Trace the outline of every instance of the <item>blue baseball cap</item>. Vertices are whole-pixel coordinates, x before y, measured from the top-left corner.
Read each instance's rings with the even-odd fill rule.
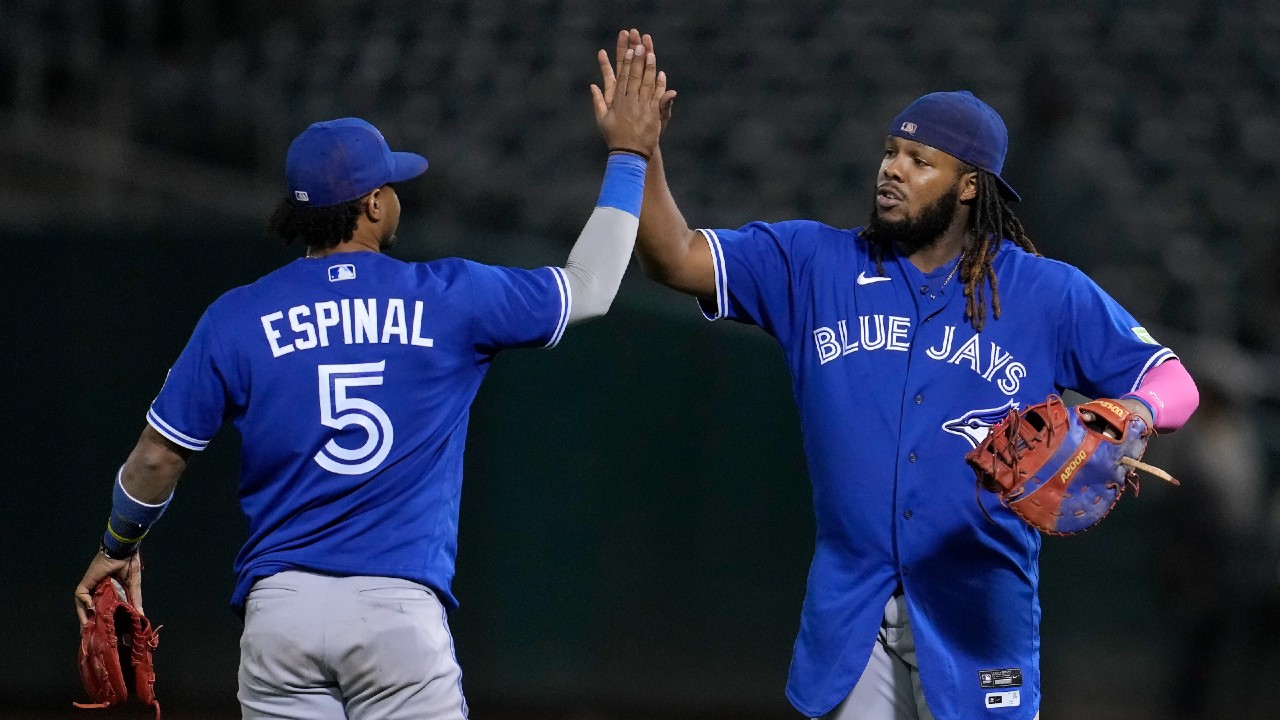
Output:
[[[889,135],[919,142],[942,151],[964,162],[987,171],[994,175],[1005,198],[1014,201],[1020,201],[1020,197],[1000,175],[1008,146],[1008,134],[1004,122],[995,110],[968,91],[931,93],[915,100],[894,118],[889,130]]]
[[[291,196],[298,202],[315,207],[332,206],[359,198],[384,184],[405,181],[416,177],[426,170],[429,162],[423,157],[413,153],[391,151],[381,133],[371,124],[356,117],[313,123],[292,141],[286,156],[286,179]]]

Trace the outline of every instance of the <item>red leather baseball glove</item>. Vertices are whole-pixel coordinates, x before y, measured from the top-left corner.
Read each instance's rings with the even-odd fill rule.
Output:
[[[1129,484],[1137,491],[1137,468],[1178,484],[1168,473],[1140,461],[1152,432],[1141,418],[1115,400],[1099,399],[1068,409],[1059,396],[1050,396],[1044,403],[1028,407],[1020,413],[1015,408],[993,428],[985,440],[966,455],[966,461],[976,473],[979,486],[998,495],[1002,503],[1029,524],[1049,535],[1070,535],[1089,529],[1110,513]]]
[[[160,707],[154,692],[155,675],[153,661],[153,651],[158,643],[157,628],[152,628],[149,621],[131,604],[123,587],[113,578],[108,577],[98,584],[93,593],[93,612],[82,629],[78,662],[79,672],[85,688],[94,703],[72,703],[79,708],[105,708],[124,703],[131,693],[144,705],[154,707],[156,720],[160,720]]]

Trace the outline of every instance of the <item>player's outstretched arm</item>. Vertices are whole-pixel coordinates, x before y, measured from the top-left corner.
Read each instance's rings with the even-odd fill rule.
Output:
[[[137,548],[142,538],[163,512],[171,498],[178,479],[186,467],[191,451],[176,445],[148,425],[144,429],[135,447],[118,474],[114,484],[112,510],[103,539],[102,548],[93,558],[75,591],[77,617],[83,626],[92,607],[91,593],[102,579],[114,575],[126,586],[132,604],[141,614],[141,563],[137,554]]]
[[[676,203],[667,183],[660,149],[649,163],[636,245],[636,255],[645,276],[683,293],[710,300],[716,296],[713,259],[708,242],[699,232],[690,228]]]
[[[643,194],[646,165],[655,150],[661,129],[660,100],[666,93],[666,76],[658,71],[654,54],[640,47],[627,50],[620,63],[618,76],[607,94],[598,87],[592,86],[593,107],[598,125],[610,153],[598,203],[570,254],[565,269],[571,292],[570,323],[604,315],[615,296],[633,250]]]
[[[680,292],[708,299],[715,297],[714,267],[709,245],[703,236],[688,226],[673,197],[666,179],[661,152],[658,148],[648,165],[636,247],[636,256],[645,275]],[[620,65],[626,51],[641,48],[652,54],[655,45],[651,36],[633,29],[619,31],[615,55]],[[597,55],[603,82],[603,95],[607,99],[612,91],[615,75],[607,54],[602,49]],[[670,118],[676,92],[668,88],[659,100],[664,130]]]

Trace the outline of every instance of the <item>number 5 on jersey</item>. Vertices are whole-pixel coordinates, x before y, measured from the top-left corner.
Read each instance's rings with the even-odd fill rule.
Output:
[[[365,431],[368,440],[361,446],[352,450],[338,444],[336,438],[331,438],[313,458],[319,465],[330,472],[346,475],[357,475],[372,471],[385,460],[392,446],[394,433],[390,418],[380,406],[368,399],[347,396],[353,388],[382,385],[385,361],[373,363],[318,365],[318,380],[320,420],[322,425],[339,430],[356,425]]]

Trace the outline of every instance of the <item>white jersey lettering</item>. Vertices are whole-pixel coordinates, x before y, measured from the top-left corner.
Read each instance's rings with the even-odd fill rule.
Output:
[[[932,359],[937,360],[944,360],[950,355],[956,329],[955,325],[949,325],[944,327],[944,333],[942,346],[938,348],[931,347],[926,350],[926,355]]]
[[[339,312],[337,303],[330,301],[315,303],[316,321],[320,343],[321,346],[326,347],[329,345],[328,329],[337,326],[340,322]]]
[[[260,318],[273,357],[280,357],[295,351],[329,346],[331,342],[346,344],[398,344],[429,348],[434,347],[434,339],[423,335],[426,312],[424,301],[414,301],[410,328],[405,299],[389,298],[384,311],[377,298],[357,298],[318,302],[311,305],[300,305],[265,315]],[[288,331],[282,326],[287,314]]]
[[[842,319],[838,323],[839,332],[842,349],[842,354],[848,354],[856,351],[860,348],[856,339],[850,344],[848,334],[847,321]]]
[[[371,298],[367,300],[355,299],[353,308],[354,338],[355,343],[378,343],[377,316],[377,299]]]
[[[404,306],[404,301],[400,299],[388,299],[388,309],[383,329],[382,342],[385,344],[390,342],[390,338],[394,335],[400,337],[400,344],[408,344],[408,339]]]
[[[292,307],[288,313],[291,326],[295,333],[300,333],[304,336],[294,339],[294,345],[301,350],[311,349],[319,345],[313,323],[301,321],[301,318],[311,316],[311,310],[307,305]]]
[[[886,346],[886,350],[905,352],[909,351],[910,346],[906,340],[910,332],[911,322],[909,318],[897,316],[889,316],[888,321],[888,338]]]
[[[1027,371],[1025,366],[1019,362],[1012,362],[1005,371],[1005,378],[999,381],[997,385],[1002,392],[1010,396],[1014,395],[1019,391],[1021,379],[1026,377]]]
[[[1002,368],[1012,357],[1012,353],[1005,352],[993,342],[990,344],[991,348],[990,361],[988,369],[983,375],[984,380],[991,381],[994,374]]]
[[[411,340],[411,345],[422,347],[433,347],[434,343],[433,338],[425,338],[421,336],[421,332],[424,310],[424,301],[415,301],[415,306],[413,320],[413,332]]]
[[[849,321],[841,318],[832,326],[820,326],[812,332],[820,366],[862,350],[867,351],[881,350],[909,352],[912,344],[912,319],[907,317],[875,314],[856,317],[859,330],[856,339],[850,338]],[[942,337],[933,345],[925,347],[924,354],[929,359],[962,367],[966,367],[986,381],[994,383],[1002,393],[1011,396],[1017,393],[1028,371],[1025,365],[1013,359],[1013,353],[1002,348],[994,342],[989,342],[989,351],[984,356],[981,336],[975,333],[956,348],[957,325],[942,326]],[[988,360],[984,367],[984,357]]]
[[[959,365],[962,360],[967,360],[971,369],[975,372],[981,374],[979,350],[978,349],[980,343],[979,336],[976,334],[966,341],[949,361],[950,363]]]
[[[870,351],[882,348],[886,342],[884,322],[884,315],[877,315],[871,316],[861,316],[859,319],[861,334],[861,343],[863,348]],[[876,333],[873,341],[870,336],[869,322],[874,318]]]
[[[295,350],[292,343],[284,346],[280,346],[277,341],[282,336],[281,332],[275,329],[272,325],[275,322],[283,319],[283,313],[278,311],[261,317],[261,322],[274,357],[279,357]]]
[[[835,359],[841,355],[841,346],[835,340],[835,333],[828,327],[818,327],[813,333],[818,352],[820,365],[823,365],[830,361]],[[842,334],[844,333],[844,322],[843,319],[840,323]]]
[[[340,321],[343,337],[344,344],[350,345],[353,341],[352,332],[350,303],[350,299],[342,299],[340,302]]]

